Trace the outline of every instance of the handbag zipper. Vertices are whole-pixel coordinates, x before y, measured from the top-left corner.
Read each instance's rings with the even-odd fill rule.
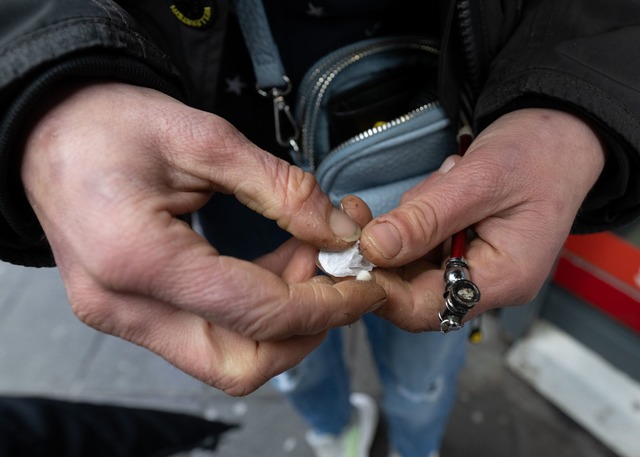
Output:
[[[329,154],[330,155],[343,149],[358,143],[359,142],[398,126],[410,121],[423,113],[439,107],[440,103],[437,101],[433,101],[412,110],[392,120],[370,128],[341,143],[331,150]]]
[[[300,97],[298,107],[301,129],[301,148],[302,162],[312,170],[315,170],[315,150],[314,145],[316,125],[326,91],[334,79],[343,71],[353,64],[364,58],[377,53],[399,49],[418,49],[437,55],[438,51],[434,40],[416,37],[394,37],[382,39],[374,39],[368,44],[358,44],[349,46],[338,52],[321,59],[315,66],[310,69],[300,90]],[[411,118],[428,108],[433,102],[382,125],[368,130],[351,139],[355,141],[358,136],[370,136],[379,130],[383,131],[407,121],[406,117]],[[306,105],[313,102],[311,106]]]

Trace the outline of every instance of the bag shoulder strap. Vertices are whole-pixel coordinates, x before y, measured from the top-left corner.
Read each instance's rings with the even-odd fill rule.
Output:
[[[277,46],[274,41],[263,4],[261,0],[235,0],[233,3],[246,45],[249,51],[257,82],[258,89],[268,91],[273,88],[282,88],[288,85],[284,69]]]
[[[243,36],[250,55],[256,79],[257,90],[260,95],[271,98],[273,103],[276,142],[281,146],[289,147],[298,152],[298,146],[299,128],[284,97],[291,92],[291,83],[285,72],[277,46],[273,38],[264,6],[261,0],[234,0],[233,5],[235,9]],[[283,122],[288,124],[287,132],[292,132],[284,135]]]

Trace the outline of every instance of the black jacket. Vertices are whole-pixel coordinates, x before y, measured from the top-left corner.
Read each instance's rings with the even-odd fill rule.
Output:
[[[608,155],[605,171],[585,202],[573,230],[579,232],[611,229],[633,220],[640,211],[640,50],[640,0],[471,0],[419,2],[408,0],[318,0],[307,2],[292,0],[265,0],[266,9],[285,64],[295,84],[306,68],[324,53],[367,36],[389,33],[421,33],[441,36],[441,98],[453,113],[459,105],[460,88],[470,89],[475,127],[480,130],[502,114],[522,107],[543,106],[573,111],[592,121],[606,142]],[[234,119],[239,104],[229,96],[228,86],[232,73],[245,70],[249,62],[227,0],[3,0],[0,4],[0,260],[39,267],[54,264],[45,236],[25,197],[19,177],[21,143],[27,118],[46,92],[63,81],[84,78],[112,79],[158,89],[191,105],[229,117],[244,131],[241,117]],[[261,132],[248,132],[249,137],[260,143]]]

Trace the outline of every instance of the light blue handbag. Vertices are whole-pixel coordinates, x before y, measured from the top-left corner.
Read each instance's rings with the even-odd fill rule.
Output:
[[[435,95],[438,53],[435,43],[427,38],[412,36],[375,38],[356,43],[332,52],[309,69],[300,86],[293,113],[284,99],[291,88],[285,73],[260,0],[236,0],[235,7],[255,71],[259,92],[273,100],[277,139],[280,144],[290,146],[293,163],[314,174],[320,185],[336,206],[348,194],[357,194],[368,204],[375,216],[389,211],[397,206],[403,193],[423,180],[457,149],[456,132]]]

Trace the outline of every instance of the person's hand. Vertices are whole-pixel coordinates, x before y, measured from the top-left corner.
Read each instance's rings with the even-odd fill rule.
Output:
[[[327,328],[351,323],[385,299],[385,291],[371,282],[352,281],[339,284],[315,276],[316,248],[343,249],[359,238],[360,227],[332,206],[312,176],[257,148],[219,117],[187,107],[176,100],[149,89],[107,82],[69,88],[44,108],[27,137],[21,173],[27,195],[48,238],[75,313],[85,324],[148,348],[186,372],[215,387],[235,395],[246,394],[298,362],[321,341]],[[294,240],[253,263],[219,255],[215,249],[177,217],[198,210],[214,192],[233,193],[243,204],[276,221],[300,241]]]
[[[597,179],[604,165],[603,146],[594,132],[584,121],[568,113],[544,109],[524,109],[506,115],[497,120],[477,137],[465,155],[447,159],[440,170],[406,194],[398,208],[369,222],[361,235],[361,247],[365,257],[382,268],[374,271],[375,280],[388,292],[388,303],[377,312],[406,330],[417,331],[439,329],[438,313],[443,307],[443,279],[442,260],[450,255],[442,245],[456,232],[471,226],[477,235],[469,244],[466,254],[471,278],[482,292],[479,304],[468,314],[470,318],[488,309],[526,303],[535,297],[551,270],[584,198]],[[353,217],[363,223],[367,217],[351,212]]]

